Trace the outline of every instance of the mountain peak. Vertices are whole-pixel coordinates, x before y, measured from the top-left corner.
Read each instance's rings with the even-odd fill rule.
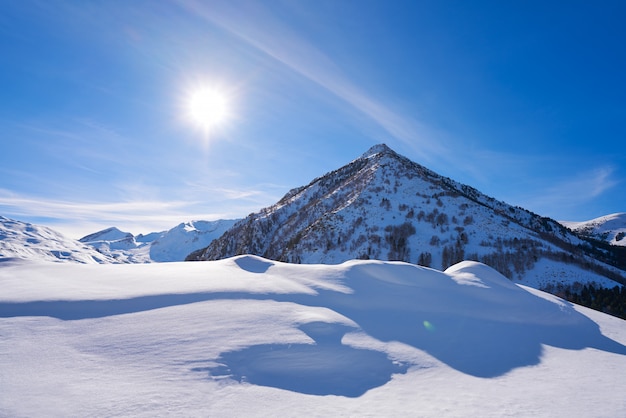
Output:
[[[373,146],[364,153],[361,157],[362,158],[369,158],[375,155],[380,154],[387,154],[392,153],[396,153],[384,143],[380,143]]]
[[[92,234],[90,234],[78,240],[85,243],[96,241],[114,241],[134,238],[133,234],[128,232],[124,232],[115,227],[110,227]]]
[[[527,284],[541,287],[565,271],[575,271],[575,280],[596,281],[612,288],[616,281],[624,280],[620,273],[597,264],[593,272],[579,273],[587,266],[581,261],[569,267],[570,260],[581,260],[591,254],[617,266],[620,259],[614,251],[603,255],[557,222],[487,196],[473,188],[440,175],[398,154],[384,144],[377,144],[355,160],[314,180],[307,185],[293,189],[275,204],[250,215],[236,224],[207,247],[188,256],[188,260],[215,260],[243,254],[252,254],[275,260],[299,263],[340,263],[354,258],[404,261],[444,269],[464,259],[483,262],[495,268],[507,277],[522,280]],[[552,270],[546,274],[547,264]]]

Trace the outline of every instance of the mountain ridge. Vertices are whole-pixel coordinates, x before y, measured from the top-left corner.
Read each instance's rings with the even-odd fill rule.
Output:
[[[128,263],[139,263],[162,262],[183,261],[186,255],[195,250],[204,247],[234,224],[236,220],[221,220],[212,221],[195,220],[183,222],[166,231],[150,233],[146,235],[140,234],[135,237],[132,233],[120,231],[117,227],[111,227],[88,235],[78,240],[121,262]]]
[[[624,281],[623,271],[608,264],[615,261],[610,251],[601,250],[557,221],[495,199],[470,186],[454,181],[400,155],[383,143],[372,147],[358,158],[339,168],[314,179],[307,185],[291,189],[275,204],[262,209],[241,220],[203,250],[190,254],[186,260],[214,260],[244,254],[254,254],[274,260],[301,263],[338,263],[354,258],[406,261],[444,270],[449,266],[464,259],[480,261],[493,267],[511,279],[519,279],[539,288],[571,271],[565,265],[572,264],[594,272],[581,280],[601,282],[606,286]],[[552,268],[543,284],[539,272],[532,272],[542,258],[551,260]]]
[[[67,237],[51,228],[11,219],[0,215],[0,259],[21,259],[39,261],[93,264],[107,264],[116,262],[113,258],[98,252],[91,247]]]
[[[580,222],[562,221],[561,223],[581,235],[593,239],[605,241],[612,245],[621,246],[626,246],[626,212],[616,213],[603,216],[586,221]]]
[[[204,247],[234,224],[237,220],[195,221],[184,222],[166,231],[135,235],[129,232],[125,232],[116,227],[110,227],[87,235],[76,241],[51,228],[0,216],[0,262],[12,259],[21,260],[98,264],[133,264],[159,262],[183,261],[188,253],[198,248]]]

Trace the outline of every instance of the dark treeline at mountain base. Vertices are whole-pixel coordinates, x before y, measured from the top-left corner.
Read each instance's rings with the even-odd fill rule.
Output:
[[[589,284],[583,285],[580,283],[574,283],[573,285],[549,284],[543,290],[556,295],[571,302],[618,317],[622,319],[626,319],[626,287],[622,287],[616,286],[612,288],[605,288],[599,285]]]
[[[591,244],[582,248],[583,251],[596,259],[626,271],[626,246],[611,245],[607,242],[602,241],[585,236],[580,236]]]

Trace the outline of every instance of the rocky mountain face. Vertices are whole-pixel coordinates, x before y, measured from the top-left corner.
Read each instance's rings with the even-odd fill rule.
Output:
[[[471,187],[442,176],[396,153],[382,143],[373,147],[359,158],[340,168],[314,180],[308,185],[291,190],[277,203],[243,219],[204,249],[190,254],[187,260],[215,260],[242,254],[253,254],[275,260],[296,263],[337,263],[356,258],[406,261],[443,270],[464,259],[479,261],[493,267],[511,279],[539,288],[560,283],[593,282],[609,287],[624,280],[624,272],[618,266],[618,256],[609,249],[600,248],[556,221],[510,205],[483,194]]]
[[[0,261],[10,259],[24,259],[28,260],[93,264],[102,264],[115,263],[116,260],[78,241],[69,238],[56,231],[46,227],[19,221],[0,216]]]

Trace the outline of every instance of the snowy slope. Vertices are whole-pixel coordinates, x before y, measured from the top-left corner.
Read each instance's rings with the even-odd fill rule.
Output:
[[[132,233],[124,232],[115,227],[111,227],[86,236],[78,240],[85,243],[105,241],[118,241],[133,238]]]
[[[188,254],[194,251],[205,247],[235,224],[236,220],[218,220],[216,221],[191,221],[182,223],[167,231],[135,236],[130,233],[121,231],[117,228],[113,227],[82,237],[80,241],[91,246],[100,252],[121,262],[130,263],[138,263],[183,261]]]
[[[215,260],[240,254],[254,254],[275,260],[302,263],[339,263],[351,259],[399,260],[436,268],[445,268],[464,259],[481,261],[493,267],[509,278],[535,284],[534,274],[528,275],[538,261],[543,260],[548,269],[547,277],[555,277],[574,265],[594,272],[586,276],[576,277],[584,282],[606,282],[608,277],[613,288],[617,280],[623,280],[624,272],[591,257],[599,257],[604,253],[593,253],[591,245],[555,221],[493,199],[466,185],[453,181],[403,157],[382,144],[373,147],[360,157],[345,166],[314,180],[310,184],[292,190],[277,203],[245,218],[202,251],[192,254],[188,259]]]
[[[49,228],[6,218],[0,216],[0,259],[15,258],[60,262],[99,263],[147,263],[155,261],[182,261],[190,252],[206,246],[234,224],[237,220],[195,221],[183,223],[167,231],[135,236],[131,233],[122,231],[115,227],[108,228],[83,237],[78,241],[68,238]]]
[[[154,261],[162,262],[171,261],[183,261],[188,254],[201,248],[208,246],[214,239],[218,238],[227,230],[233,226],[236,220],[218,220],[216,221],[191,221],[182,223],[168,231],[152,243],[150,249],[150,258]]]
[[[581,222],[574,222],[562,221],[561,223],[567,227],[584,235],[600,240],[606,241],[613,245],[626,246],[626,213],[617,213],[604,216],[592,220]]]
[[[472,262],[459,263],[442,272],[399,262],[351,261],[338,265],[303,265],[285,264],[250,255],[212,262],[92,266],[19,262],[0,263],[0,416],[58,417],[73,416],[252,416],[537,417],[580,416],[611,417],[626,416],[626,322],[570,304],[548,294],[514,284],[487,266]]]
[[[88,235],[78,240],[92,247],[99,252],[121,263],[145,263],[152,262],[150,255],[150,247],[152,242],[159,237],[163,235],[163,232],[150,234],[147,238],[141,235],[136,237],[131,233],[122,231],[115,227],[111,227]]]
[[[58,262],[93,263],[112,263],[114,260],[77,241],[64,236],[60,233],[46,227],[19,221],[0,216],[0,260],[14,258]]]

